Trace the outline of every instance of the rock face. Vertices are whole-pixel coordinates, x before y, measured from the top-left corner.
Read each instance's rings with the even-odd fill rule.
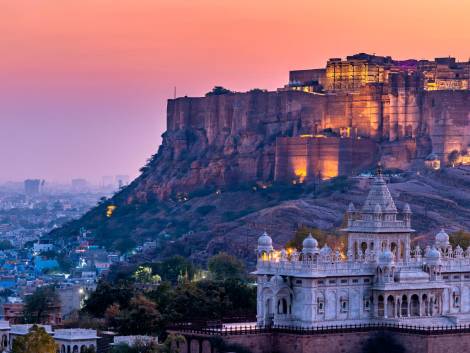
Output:
[[[470,142],[470,91],[418,91],[407,82],[398,81],[389,86],[371,85],[359,89],[357,94],[341,93],[319,95],[296,91],[254,92],[218,95],[198,98],[181,98],[169,100],[167,112],[167,130],[163,136],[163,143],[152,166],[154,172],[139,189],[145,192],[151,190],[162,199],[173,193],[190,191],[204,185],[222,186],[235,183],[273,181],[275,166],[276,140],[281,137],[296,137],[306,134],[314,134],[327,129],[339,135],[343,133],[375,141],[379,144],[381,153],[377,155],[377,159],[381,158],[386,166],[407,169],[415,160],[422,160],[433,151],[447,164],[447,154],[454,150],[465,151]]]

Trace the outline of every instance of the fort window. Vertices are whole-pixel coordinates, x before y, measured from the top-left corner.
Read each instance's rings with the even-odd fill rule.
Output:
[[[302,280],[296,280],[296,284],[302,284]]]
[[[345,313],[348,312],[348,299],[343,297],[340,300],[340,304],[341,312]]]
[[[364,283],[369,283],[370,281],[370,279],[366,278],[365,280],[364,278]]]
[[[284,298],[283,298],[278,301],[278,314],[286,314],[288,313],[288,309],[287,300]]]
[[[460,279],[460,276],[456,275],[452,277],[455,279]]]
[[[370,311],[370,300],[369,296],[365,296],[363,299],[363,305],[364,311]]]
[[[384,317],[384,297],[381,295],[379,295],[378,300],[378,313],[377,311],[378,317]]]
[[[401,316],[404,317],[408,316],[408,303],[407,296],[405,295],[403,295],[401,305]]]
[[[393,296],[391,295],[390,294],[387,298],[387,317],[392,318],[395,316],[395,301]]]
[[[348,280],[346,279],[342,279],[341,282],[343,284],[348,283]]]
[[[330,285],[331,284],[335,284],[336,282],[336,280],[329,280]]]
[[[352,283],[358,283],[358,279],[354,279],[353,278]]]
[[[420,314],[419,310],[420,306],[419,298],[418,295],[415,294],[411,296],[411,304],[410,308],[411,312],[411,316],[419,316]]]
[[[458,292],[454,292],[453,295],[453,307],[455,308],[459,308],[460,306],[460,296]]]
[[[318,299],[317,297],[317,313],[320,314],[324,313],[324,299],[319,297]]]
[[[443,276],[443,279],[449,279],[449,276]]]

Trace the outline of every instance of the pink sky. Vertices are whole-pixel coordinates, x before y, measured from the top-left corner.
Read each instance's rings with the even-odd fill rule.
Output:
[[[84,177],[97,182],[103,175],[126,174],[134,176],[147,158],[157,150],[165,124],[166,99],[172,97],[174,85],[178,95],[202,95],[216,85],[242,91],[255,87],[273,89],[286,83],[289,69],[323,66],[328,58],[363,52],[391,55],[396,58],[431,58],[450,55],[468,61],[470,37],[470,2],[458,0],[343,1],[299,0],[295,1],[241,0],[88,0],[73,1],[52,0],[0,0],[0,150],[0,180],[20,180],[27,177],[37,177],[66,182],[73,177]]]

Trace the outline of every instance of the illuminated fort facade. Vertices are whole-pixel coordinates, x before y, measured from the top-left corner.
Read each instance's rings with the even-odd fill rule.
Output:
[[[343,253],[326,245],[320,248],[318,242],[310,235],[304,240],[302,250],[290,249],[274,250],[270,236],[265,233],[258,239],[257,286],[257,321],[261,327],[273,325],[311,328],[319,326],[391,323],[424,326],[451,326],[470,323],[470,248],[464,250],[460,246],[452,247],[444,230],[437,234],[433,245],[422,249],[418,246],[412,248],[409,237],[414,231],[411,227],[411,210],[407,204],[398,210],[383,178],[380,173],[374,179],[369,193],[362,208],[358,210],[350,203],[347,212],[347,226],[344,230],[348,235],[347,251]]]
[[[174,188],[180,191],[202,184],[228,185],[237,182],[268,182],[277,181],[300,182],[319,177],[323,179],[339,175],[353,175],[381,161],[385,168],[397,168],[405,170],[427,166],[436,169],[449,164],[470,163],[468,148],[470,141],[470,62],[459,62],[453,58],[438,58],[434,60],[395,60],[390,57],[362,54],[356,54],[343,59],[329,59],[324,68],[291,71],[287,85],[275,91],[254,90],[242,93],[213,94],[203,97],[184,97],[168,100],[168,131],[163,136],[163,150],[172,164],[165,169],[174,172],[173,164],[184,158],[191,162],[183,180],[172,180],[172,184],[159,186],[162,194]]]
[[[458,62],[453,58],[437,58],[433,61],[423,60],[408,60],[400,61],[387,57],[364,54],[356,54],[343,60],[339,58],[329,59],[325,69],[299,70],[290,72],[289,83],[284,89],[304,92],[319,96],[318,103],[322,108],[317,120],[309,127],[316,137],[320,132],[329,131],[339,138],[347,138],[353,141],[338,149],[337,155],[350,150],[361,155],[361,163],[347,165],[341,162],[341,158],[337,158],[338,166],[335,170],[337,175],[347,175],[353,173],[365,165],[375,163],[374,159],[381,158],[387,167],[406,168],[417,159],[433,158],[440,165],[449,163],[449,154],[456,150],[458,161],[467,161],[467,151],[470,140],[470,100],[469,96],[470,62]],[[302,164],[316,164],[316,169],[321,170],[325,176],[335,174],[330,167],[332,163],[331,154],[325,144],[326,151],[320,149],[323,159],[313,155],[293,152],[299,144],[298,140],[287,141],[279,139],[276,160],[282,171],[290,163],[293,167],[287,172],[275,174],[280,177],[296,175],[296,170],[303,170]],[[370,143],[369,154],[365,154],[364,144],[355,142],[359,138],[368,138],[382,147],[384,153],[379,157]],[[297,178],[306,178],[297,172]],[[305,146],[313,143],[304,141]]]

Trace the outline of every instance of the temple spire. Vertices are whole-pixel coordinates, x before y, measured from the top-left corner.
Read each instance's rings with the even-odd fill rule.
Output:
[[[382,176],[382,167],[380,162],[377,167],[376,175],[372,183],[371,188],[367,197],[364,205],[362,209],[363,213],[368,213],[373,214],[375,211],[377,205],[379,205],[383,213],[397,213],[397,209],[395,205],[394,201],[388,188],[385,181]]]
[[[376,172],[376,176],[378,177],[382,177],[383,175],[383,168],[381,162],[379,161],[377,165]]]

